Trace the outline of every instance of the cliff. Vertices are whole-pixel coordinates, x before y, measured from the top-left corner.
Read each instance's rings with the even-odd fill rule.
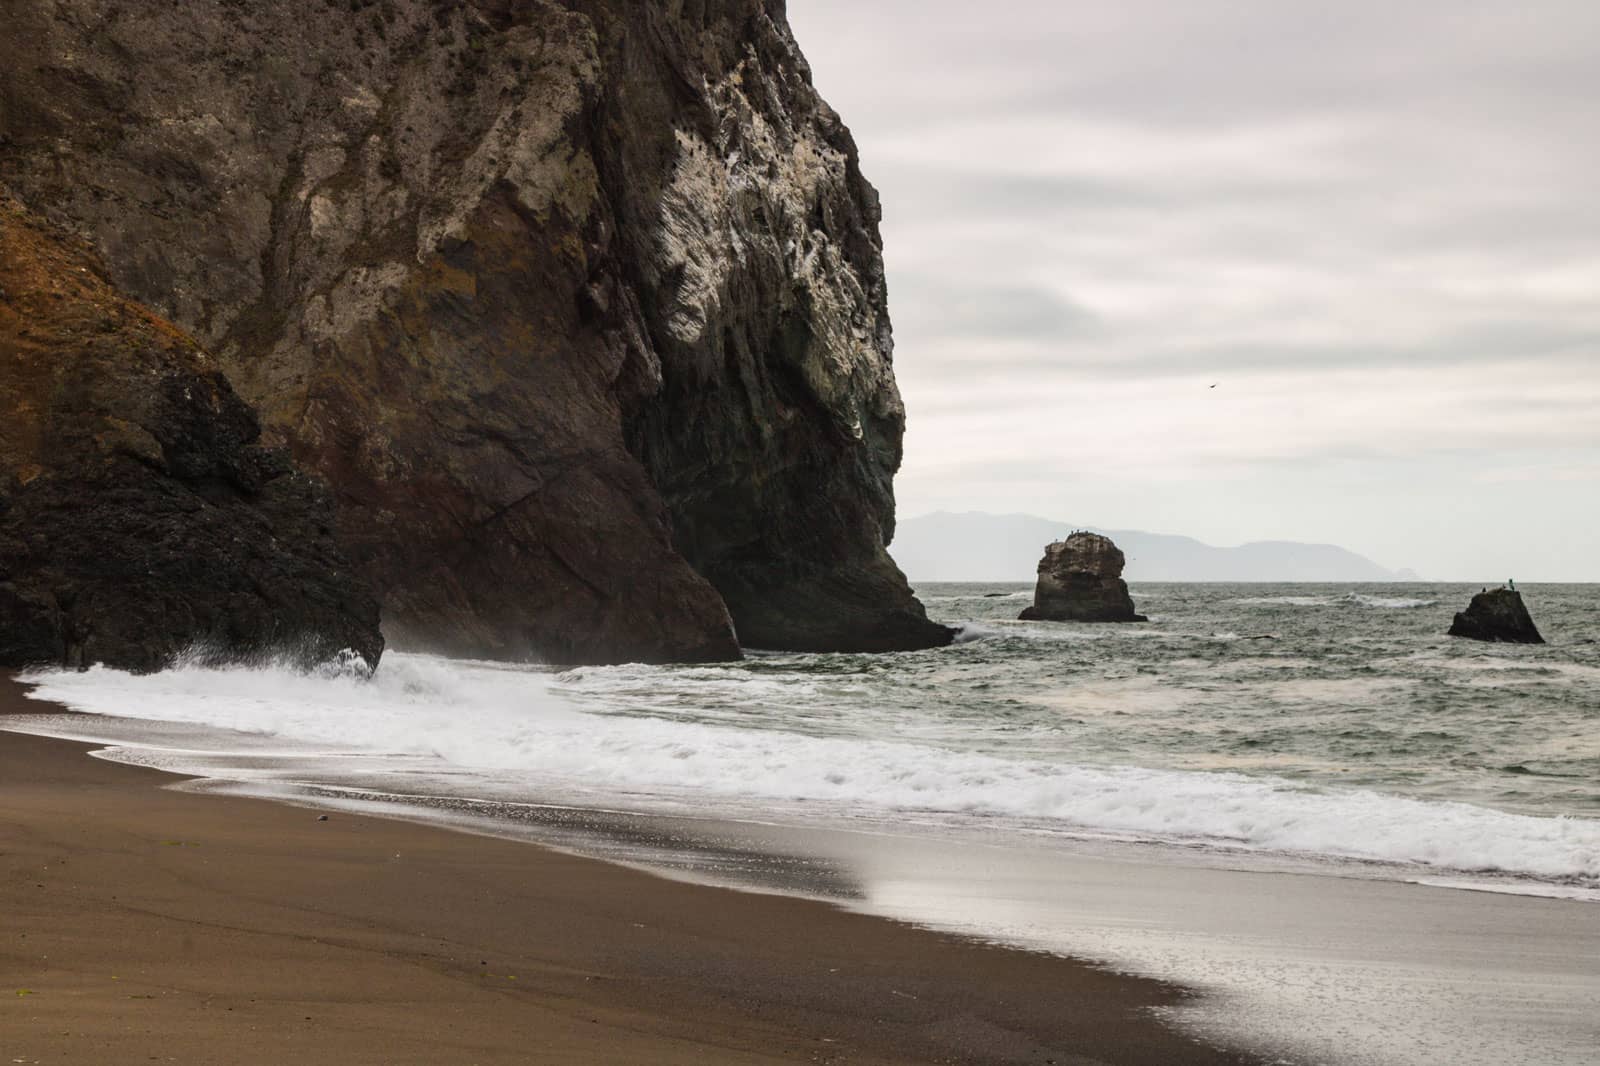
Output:
[[[325,494],[277,453],[258,446],[256,419],[194,339],[113,291],[90,252],[0,197],[0,667],[101,662],[135,670],[155,669],[197,643],[224,657],[278,652],[316,663],[349,647],[375,665],[382,650],[377,603],[341,554],[333,535],[331,510]]]
[[[887,554],[904,413],[893,378],[875,193],[861,175],[850,134],[815,92],[777,0],[285,1],[273,4],[127,5],[108,0],[16,0],[0,48],[0,182],[94,241],[118,286],[195,333],[217,353],[237,391],[259,410],[267,434],[334,489],[341,542],[382,599],[386,630],[398,643],[463,653],[579,661],[729,659],[745,644],[774,648],[875,650],[944,644]]]
[[[1124,555],[1110,539],[1094,533],[1078,531],[1063,540],[1048,545],[1039,564],[1034,604],[1022,611],[1021,620],[1096,622],[1143,622],[1147,617],[1137,614],[1122,573],[1125,565]]]

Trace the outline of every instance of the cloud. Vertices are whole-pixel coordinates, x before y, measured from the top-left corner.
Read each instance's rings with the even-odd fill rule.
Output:
[[[896,292],[891,296],[893,312],[915,319],[918,329],[958,340],[982,338],[1004,341],[1016,339],[1054,341],[1091,335],[1096,331],[1097,316],[1045,286],[1022,284],[953,284],[939,277],[903,273],[895,277]],[[961,356],[958,361],[965,362],[970,356]]]
[[[1522,507],[1600,528],[1600,491],[1574,501],[1575,476],[1600,460],[1600,243],[1600,65],[1592,62],[1600,5],[1572,0],[1512,2],[1256,0],[1122,0],[995,0],[979,8],[952,0],[808,0],[789,9],[820,88],[854,129],[867,174],[881,187],[897,369],[910,413],[906,466],[897,486],[905,504],[1031,510],[1041,493],[1057,492],[1065,513],[1104,525],[1139,526],[1141,513],[1171,516],[1170,528],[1238,542],[1271,535],[1351,542],[1394,540],[1393,566],[1438,552],[1427,533],[1454,496],[1514,483]],[[1484,507],[1460,565],[1518,539],[1520,516]],[[1556,563],[1600,580],[1600,559],[1575,549]],[[1382,506],[1327,508],[1327,495],[1352,490]],[[1225,477],[1226,494],[1189,489]]]
[[[1383,337],[1299,341],[1247,339],[1187,342],[1181,338],[1146,348],[1132,347],[1111,335],[1096,316],[1047,294],[1022,289],[1009,296],[980,291],[922,313],[920,303],[927,293],[899,305],[918,317],[918,325],[958,341],[928,346],[908,373],[954,373],[980,359],[988,370],[1006,368],[1024,381],[1041,376],[1069,375],[1074,382],[1169,377],[1228,379],[1242,374],[1317,375],[1330,371],[1416,367],[1458,370],[1487,366],[1524,387],[1530,378],[1550,377],[1562,382],[1591,380],[1595,360],[1600,358],[1600,327],[1490,320],[1408,340]],[[1508,402],[1517,399],[1517,390],[1506,388],[1500,392]],[[974,347],[973,337],[988,342]]]

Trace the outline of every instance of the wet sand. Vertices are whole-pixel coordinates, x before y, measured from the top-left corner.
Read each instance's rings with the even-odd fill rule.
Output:
[[[686,884],[528,844],[336,811],[324,822],[311,810],[251,799],[163,790],[173,776],[89,758],[84,744],[0,732],[0,1052],[6,1061],[305,1063],[556,1063],[935,1062],[1193,1064],[1249,1062],[1249,1057],[1200,1045],[1156,1022],[1152,1010],[1184,1003],[1182,990],[1039,954],[992,947],[805,900]],[[0,714],[41,711],[11,679],[0,679]]]
[[[1422,868],[1286,856],[1247,855],[1095,838],[1027,840],[917,825],[791,824],[462,797],[439,779],[439,794],[414,791],[422,782],[410,776],[341,775],[330,765],[305,766],[290,754],[274,777],[271,757],[200,756],[206,779],[181,786],[210,792],[273,797],[330,810],[382,815],[533,842],[700,883],[823,900],[843,908],[979,940],[1096,961],[1205,992],[1163,1011],[1163,1018],[1220,1046],[1252,1049],[1268,1061],[1303,1066],[1591,1066],[1600,1037],[1600,908],[1591,889],[1543,885],[1569,899],[1492,890],[1492,876],[1428,877]],[[154,743],[170,756],[172,743],[207,745],[203,734],[165,735],[166,726],[68,718],[36,720],[30,728],[122,736],[116,757],[140,759],[138,744]],[[215,744],[230,751],[243,737],[222,733]]]

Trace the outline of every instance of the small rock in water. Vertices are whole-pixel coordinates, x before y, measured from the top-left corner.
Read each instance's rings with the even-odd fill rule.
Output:
[[[325,814],[318,816],[317,820],[320,822],[324,822],[329,820],[329,816]]]
[[[1075,532],[1065,540],[1048,545],[1039,566],[1034,604],[1021,613],[1021,620],[1097,622],[1144,622],[1146,617],[1136,613],[1125,582],[1121,577],[1125,563],[1124,555],[1109,538],[1088,532]]]
[[[1498,588],[1475,595],[1466,611],[1457,613],[1447,635],[1483,641],[1540,644],[1546,643],[1532,621],[1518,591],[1507,588]]]

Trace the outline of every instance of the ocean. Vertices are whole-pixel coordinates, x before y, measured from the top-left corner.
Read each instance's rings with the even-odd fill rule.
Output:
[[[1264,1000],[1224,1017],[1199,1010],[1186,1023],[1226,1040],[1241,1032],[1290,1061],[1370,1062],[1507,1061],[1488,1029],[1466,1032],[1448,1061],[1436,1041],[1398,1058],[1383,1023],[1400,1001],[1370,1004],[1369,1040],[1314,1032],[1328,1004],[1326,986],[1296,1015],[1287,977],[1265,994],[1265,954],[1219,975],[1203,936],[1181,951],[1148,943],[1081,903],[1069,918],[1039,865],[1013,879],[1002,908],[993,885],[964,894],[907,885],[953,855],[1086,856],[1160,867],[1334,876],[1368,884],[1448,886],[1590,906],[1600,899],[1600,585],[1528,585],[1522,592],[1547,646],[1486,645],[1443,635],[1477,586],[1134,584],[1145,625],[1020,623],[1032,586],[971,583],[918,586],[931,615],[961,630],[951,648],[889,655],[754,654],[736,664],[555,669],[391,653],[371,681],[337,665],[313,676],[270,665],[220,669],[190,663],[140,678],[109,670],[34,673],[35,693],[101,719],[42,718],[23,728],[106,743],[105,757],[198,775],[213,787],[526,833],[539,840],[719,883],[842,898],[864,909],[1006,942],[1020,942]],[[1497,1017],[1524,1062],[1562,1062],[1593,1033],[1548,1021],[1600,989],[1600,963],[1529,1007],[1526,1027]],[[815,843],[817,831],[898,843],[906,863],[863,890],[861,867]],[[764,827],[733,847],[717,826]],[[1253,933],[1216,928],[1212,940],[1236,944]],[[1372,951],[1402,950],[1403,932]],[[1416,996],[1418,977],[1390,978]]]

